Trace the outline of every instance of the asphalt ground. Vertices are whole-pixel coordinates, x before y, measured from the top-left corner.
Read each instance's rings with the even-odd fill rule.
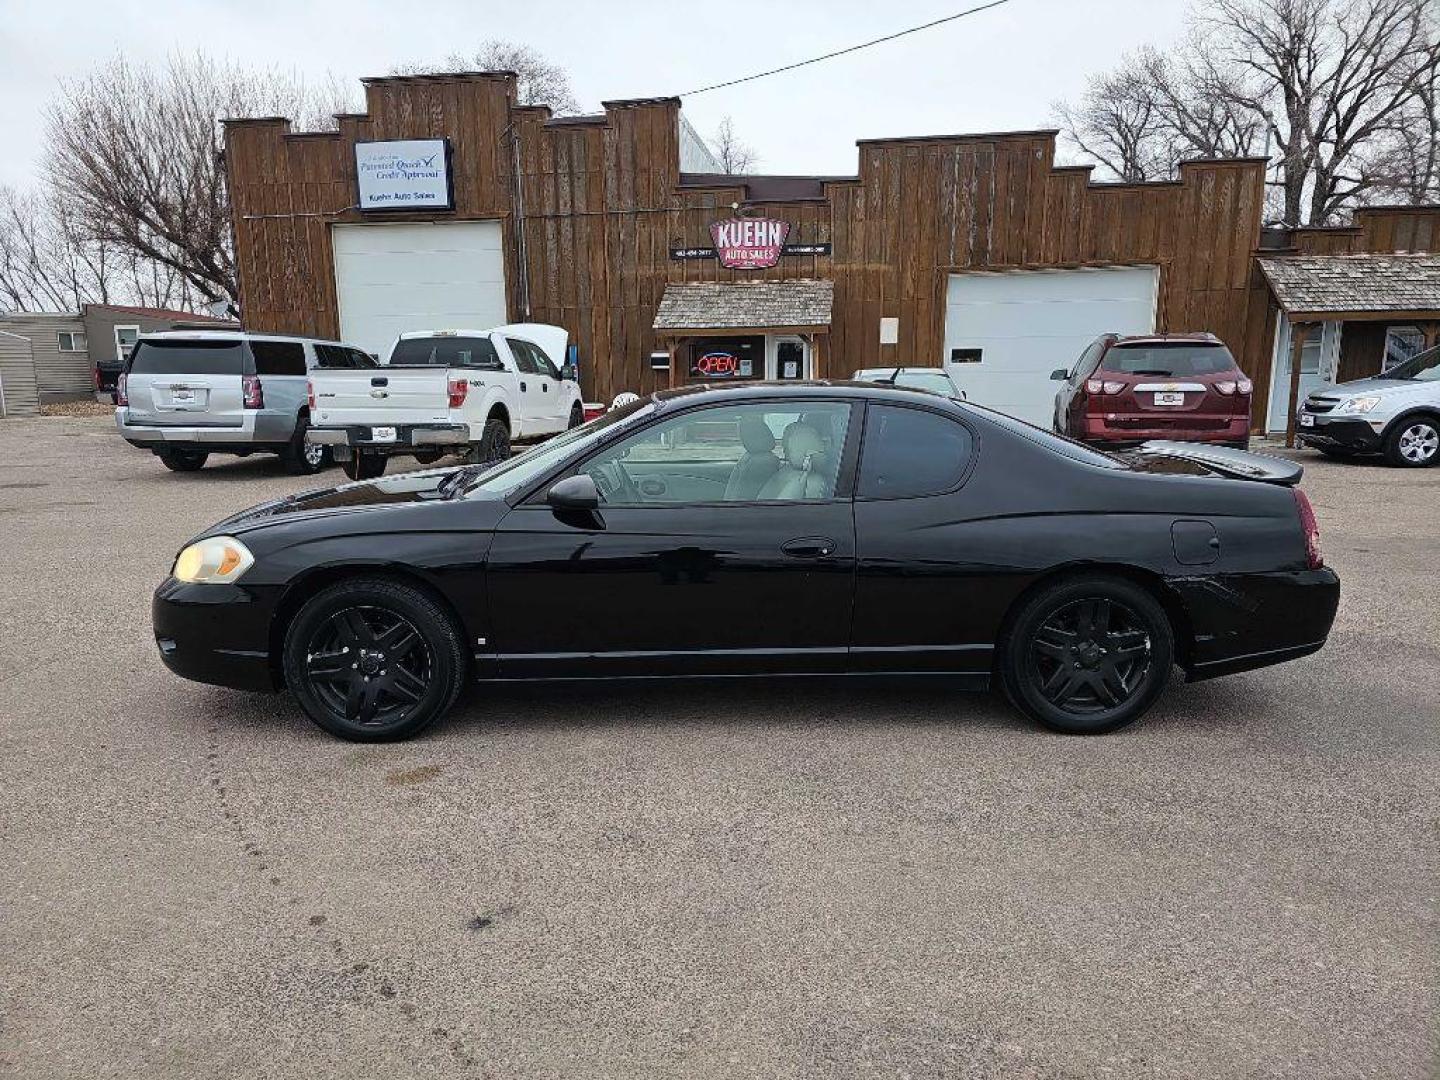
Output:
[[[160,666],[149,628],[149,595],[183,540],[234,509],[310,485],[268,458],[220,459],[197,475],[177,475],[122,443],[103,418],[0,421],[0,1074],[22,1077],[1305,1077],[1435,1077],[1437,1064],[1437,780],[1440,764],[1440,474],[1304,458],[1328,559],[1344,579],[1340,616],[1327,649],[1289,665],[1192,686],[1174,683],[1148,719],[1098,740],[1044,735],[992,698],[931,687],[790,683],[484,690],[416,743],[358,748],[326,737],[284,696],[249,695],[182,682]]]

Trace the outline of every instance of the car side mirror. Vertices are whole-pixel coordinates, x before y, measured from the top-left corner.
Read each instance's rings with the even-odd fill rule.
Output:
[[[601,501],[598,490],[592,477],[583,472],[560,480],[551,486],[546,497],[548,505],[556,511],[592,511],[598,509]]]
[[[1055,369],[1049,376],[1050,380],[1055,381],[1064,381],[1068,379],[1069,375],[1068,369]]]
[[[564,381],[578,381],[578,372],[575,364],[567,364],[560,369],[560,378]]]

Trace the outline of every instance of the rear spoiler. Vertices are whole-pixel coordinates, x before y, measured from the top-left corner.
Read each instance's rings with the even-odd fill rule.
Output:
[[[1221,474],[1234,478],[1291,486],[1297,485],[1303,476],[1303,466],[1284,459],[1223,446],[1175,441],[1156,440],[1143,443],[1134,453],[1146,457],[1169,457],[1192,461]]]

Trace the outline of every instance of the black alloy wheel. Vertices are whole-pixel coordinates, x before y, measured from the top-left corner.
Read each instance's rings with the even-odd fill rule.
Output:
[[[1127,580],[1095,576],[1062,581],[1042,589],[1026,603],[1012,624],[1010,637],[1003,646],[999,670],[1006,693],[1020,709],[1050,729],[1073,734],[1096,734],[1111,731],[1134,721],[1147,710],[1165,686],[1173,660],[1173,635],[1163,608],[1145,589]]]
[[[579,427],[585,422],[584,417],[584,412],[582,406],[577,402],[572,408],[570,415],[567,429],[573,429]]]
[[[385,741],[413,736],[445,712],[459,693],[464,666],[459,634],[444,609],[423,591],[398,582],[379,579],[357,579],[326,588],[304,605],[286,634],[284,658],[287,685],[313,721],[332,734],[355,741]]]
[[[471,446],[469,458],[472,463],[488,465],[505,461],[511,456],[510,431],[508,424],[502,419],[491,417],[485,424],[480,442]]]

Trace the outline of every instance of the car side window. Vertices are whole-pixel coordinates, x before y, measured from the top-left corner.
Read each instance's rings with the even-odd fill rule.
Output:
[[[1081,355],[1072,372],[1069,381],[1076,385],[1090,376],[1098,365],[1099,360],[1103,350],[1103,341],[1095,341]]]
[[[531,342],[521,342],[530,352],[538,373],[558,381],[561,377],[559,371],[542,348]]]
[[[249,343],[254,361],[256,374],[262,376],[304,376],[307,372],[306,358],[304,345],[298,342],[289,342],[254,340]]]
[[[540,374],[535,358],[531,351],[528,343],[507,337],[506,342],[515,361],[518,371],[522,374]]]
[[[604,503],[609,506],[649,506],[703,503],[820,501],[835,498],[851,408],[849,403],[788,401],[747,403],[695,410],[655,423],[595,455],[579,469],[593,479]]]
[[[857,489],[858,498],[901,498],[939,494],[954,489],[963,477],[973,454],[973,436],[968,428],[956,421],[927,410],[873,404],[868,410]]]

